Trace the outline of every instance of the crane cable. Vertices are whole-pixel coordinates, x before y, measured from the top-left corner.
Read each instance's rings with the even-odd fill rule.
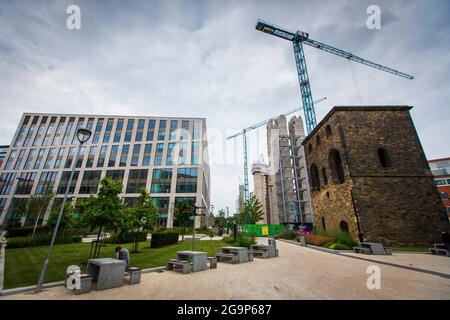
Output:
[[[362,102],[361,94],[359,88],[357,84],[356,78],[354,70],[352,63],[350,59],[348,59],[350,66],[351,71],[354,83],[358,98],[360,105],[364,104]]]

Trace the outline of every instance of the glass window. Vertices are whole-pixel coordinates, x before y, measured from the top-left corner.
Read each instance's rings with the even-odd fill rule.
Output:
[[[72,167],[72,163],[74,160],[76,152],[76,148],[75,147],[71,147],[67,156],[64,168],[70,168]]]
[[[134,119],[128,119],[127,127],[124,141],[126,142],[130,142],[131,140],[133,130],[134,126]]]
[[[164,144],[162,143],[158,143],[156,149],[155,159],[154,164],[155,166],[163,164],[162,163],[162,156],[164,148]]]
[[[189,121],[185,120],[182,121],[181,138],[183,140],[188,140],[189,138]]]
[[[114,140],[112,140],[116,143],[121,141],[122,130],[123,130],[124,119],[118,119],[118,120],[114,137]]]
[[[33,123],[28,130],[28,132],[24,142],[23,146],[26,147],[28,146],[32,136],[33,136],[35,128],[35,123]],[[38,117],[34,117],[35,119]]]
[[[130,146],[128,145],[123,145],[122,150],[122,151],[119,164],[120,167],[123,167],[127,165],[127,160]]]
[[[107,170],[106,174],[106,178],[113,179],[111,180],[117,181],[121,183],[123,182],[124,174],[125,170]]]
[[[78,130],[82,128],[84,123],[85,118],[84,120],[83,116],[81,119],[80,117],[76,126],[75,132],[72,139],[72,144],[76,144],[80,143],[78,141],[77,134]]]
[[[93,194],[97,193],[97,191],[101,175],[102,170],[96,170],[94,171],[85,171],[83,177],[81,184],[79,193],[82,194]]]
[[[88,156],[88,158],[86,164],[86,168],[91,168],[93,166],[95,157],[97,151],[97,147],[95,146],[91,146],[90,149]]]
[[[196,193],[197,191],[197,183],[198,169],[196,168],[178,168],[177,173],[177,179],[176,192],[179,193]]]
[[[94,118],[89,118],[87,123],[86,128],[90,131],[92,131],[94,120]]]
[[[53,133],[54,125],[55,127],[56,117],[52,117],[49,125],[47,129],[47,131],[44,140],[42,144],[43,146],[47,146],[48,144],[48,142]]]
[[[11,150],[10,154],[4,168],[4,170],[8,170],[11,169],[12,165],[16,160],[17,154],[17,150]]]
[[[175,205],[180,202],[182,201],[186,201],[190,202],[192,206],[194,206],[196,201],[196,198],[194,197],[176,197],[175,200]],[[173,225],[174,227],[178,227],[180,226],[176,218],[174,217]],[[194,218],[194,216],[190,216],[189,225],[192,226],[193,226]]]
[[[144,150],[144,154],[142,164],[142,166],[149,166],[150,164],[151,155],[152,149],[152,144],[146,144]]]
[[[186,164],[187,162],[187,142],[183,142],[179,144],[178,159],[178,164]]]
[[[61,137],[64,126],[65,120],[67,118],[63,117],[62,116],[59,122],[53,139],[52,144],[53,145],[57,145],[59,142],[60,137]]]
[[[57,157],[55,163],[54,168],[57,169],[61,167],[61,164],[64,156],[65,148],[63,147],[59,149]]]
[[[158,140],[161,141],[165,140],[166,128],[166,120],[160,120],[159,123]]]
[[[110,142],[110,138],[114,121],[114,119],[110,119],[112,118],[108,119],[106,127],[105,132],[103,139],[103,143],[108,143]]]
[[[47,158],[44,164],[44,169],[50,169],[52,164],[53,158],[55,154],[55,148],[50,148],[47,155]]]
[[[30,169],[33,161],[36,154],[36,149],[30,149],[28,156],[23,169],[26,170]]]
[[[166,165],[173,165],[174,163],[174,155],[175,143],[169,143],[168,146],[166,160]]]
[[[68,122],[65,133],[63,138],[62,145],[66,145],[68,143],[68,139],[69,139],[72,133],[73,126],[75,119],[76,118],[71,117]]]
[[[446,184],[446,180],[445,179],[441,179],[439,180],[435,180],[436,185],[439,186],[444,185]]]
[[[45,149],[40,149],[36,160],[34,165],[33,169],[40,169],[41,163],[44,157],[45,151]]]
[[[139,119],[138,121],[138,125],[135,138],[135,141],[139,142],[142,141],[143,133],[145,124],[145,120],[143,119]]]
[[[37,146],[40,145],[42,137],[43,137],[45,130],[47,119],[47,117],[43,117],[43,118],[40,125],[38,129],[38,131],[33,142],[33,146]]]
[[[50,192],[52,192],[54,187],[57,174],[57,172],[42,172],[40,176],[40,179],[36,188],[36,193],[39,194]]]
[[[86,152],[86,148],[85,146],[81,146],[79,150],[79,155],[76,164],[76,168],[81,168],[83,164],[84,158]]]
[[[71,171],[64,171],[62,173],[58,188],[57,189],[57,194],[65,194],[67,188],[71,173]],[[73,179],[72,180],[70,185],[68,194],[72,194],[74,193],[77,182],[79,175],[79,171],[74,171]]]
[[[154,137],[154,132],[156,121],[151,119],[150,119],[148,123],[148,127],[146,140],[149,141],[153,141]]]
[[[169,139],[172,141],[176,140],[177,135],[176,132],[178,125],[178,121],[176,120],[171,120],[170,125],[170,132]]]
[[[113,167],[117,164],[116,163],[118,152],[118,145],[113,145],[111,149],[108,165],[109,167]]]
[[[130,169],[129,174],[127,186],[126,193],[139,193],[141,189],[142,188],[146,188],[146,185],[148,173],[148,169]]]
[[[19,178],[18,177],[18,182],[16,187],[15,194],[22,195],[26,194],[30,194],[33,186],[36,174],[35,172],[22,172]]]
[[[107,146],[101,146],[100,151],[100,153],[97,162],[97,167],[100,168],[104,166],[107,152]]]
[[[151,192],[154,193],[170,193],[171,184],[172,176],[172,169],[154,169],[153,171],[151,188]]]
[[[99,143],[101,133],[103,126],[104,120],[103,118],[99,118],[97,122],[97,123],[95,131],[93,138],[93,142],[91,143],[95,144]]]
[[[18,157],[14,166],[14,170],[19,170],[21,166],[21,164],[24,158],[25,153],[25,149],[21,149],[23,150],[20,150]]]
[[[200,129],[201,123],[201,121],[199,120],[194,120],[193,125],[193,131],[192,138],[196,140],[200,139],[200,133],[201,127]]]
[[[0,176],[0,195],[8,195],[11,189],[16,178],[16,173],[1,173]]]
[[[191,159],[191,164],[199,164],[199,142],[192,142]]]
[[[22,142],[25,136],[26,128],[27,125],[25,124],[24,123],[20,129],[15,142],[14,145],[14,147],[18,147]]]
[[[136,167],[134,166],[138,166],[139,162],[139,160],[141,145],[139,144],[135,144],[133,148],[132,156],[131,161],[131,166]]]
[[[170,198],[168,197],[152,197],[152,200],[159,213],[159,217],[157,222],[157,226],[160,227],[166,227],[167,225],[167,220],[169,209],[169,204]]]

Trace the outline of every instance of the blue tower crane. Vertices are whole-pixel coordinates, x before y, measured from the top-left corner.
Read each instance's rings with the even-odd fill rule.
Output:
[[[301,31],[293,32],[259,19],[257,20],[256,29],[263,32],[292,42],[293,44],[297,70],[301,92],[301,95],[305,117],[306,128],[309,135],[316,125],[316,117],[310,84],[303,47],[303,44],[322,50],[365,65],[405,78],[410,80],[414,78],[413,76],[382,65],[377,63],[372,62],[345,51],[317,41],[310,39],[308,33]]]

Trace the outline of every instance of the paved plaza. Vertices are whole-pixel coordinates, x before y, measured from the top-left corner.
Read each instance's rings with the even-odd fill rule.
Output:
[[[450,258],[446,257],[411,253],[396,253],[392,256],[376,256],[347,254],[335,254],[302,247],[289,243],[277,241],[280,257],[271,259],[256,259],[252,262],[233,265],[219,262],[217,269],[184,275],[175,272],[149,273],[143,274],[141,283],[136,285],[125,285],[119,288],[102,291],[96,291],[76,296],[64,287],[50,288],[39,294],[25,293],[2,297],[2,299],[170,299],[304,299],[450,299]],[[371,265],[378,265],[381,270],[381,289],[368,290],[366,284],[368,278],[367,267]]]

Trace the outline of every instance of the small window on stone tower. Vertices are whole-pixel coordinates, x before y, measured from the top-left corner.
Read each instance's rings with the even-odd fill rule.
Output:
[[[345,179],[342,162],[339,151],[335,149],[332,149],[329,154],[329,163],[331,171],[331,176],[334,183],[338,183],[339,184],[344,183]]]
[[[310,143],[308,146],[308,152],[311,154],[313,150],[312,148],[312,144]]]
[[[324,186],[328,185],[328,180],[326,172],[326,169],[324,168],[322,168],[322,172],[323,182]]]
[[[320,183],[318,169],[316,165],[314,164],[312,164],[310,168],[311,182],[311,186],[313,191],[318,191],[320,188]]]
[[[321,141],[319,134],[316,138],[316,142],[317,146],[319,146],[321,142]]]
[[[348,233],[349,231],[348,223],[346,221],[342,220],[340,223],[340,229],[343,233],[344,232]]]
[[[322,225],[323,230],[326,231],[326,225],[325,218],[323,217],[321,217]]]
[[[378,155],[380,163],[382,167],[390,167],[391,165],[391,163],[389,155],[387,151],[383,148],[379,148],[377,152],[378,152]]]
[[[325,130],[326,132],[326,136],[328,137],[332,135],[332,133],[330,125],[327,125]]]

